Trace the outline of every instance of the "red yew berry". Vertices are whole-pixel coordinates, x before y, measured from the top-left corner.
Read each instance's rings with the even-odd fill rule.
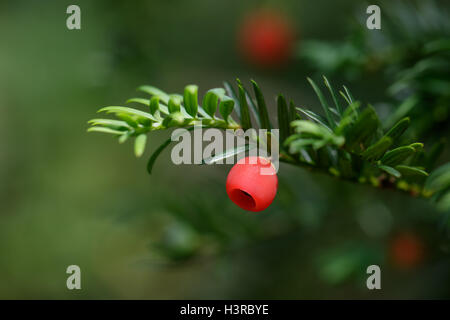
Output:
[[[282,14],[271,10],[266,9],[249,14],[245,19],[239,31],[238,40],[238,45],[240,50],[243,55],[250,63],[263,67],[274,67],[279,66],[286,62],[291,55],[294,41],[294,31],[290,24]]]
[[[395,266],[401,269],[408,269],[413,268],[420,264],[423,260],[424,256],[424,245],[421,239],[415,235],[407,232],[403,232],[395,236],[391,243],[390,248],[390,256],[391,260]]]
[[[229,172],[226,183],[226,190],[229,197],[233,202],[243,209],[256,212],[264,210],[271,204],[275,197],[278,185],[278,181],[275,169],[269,160],[261,157],[247,157],[238,161]]]

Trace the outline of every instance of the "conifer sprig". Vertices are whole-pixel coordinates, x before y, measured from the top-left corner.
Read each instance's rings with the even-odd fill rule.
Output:
[[[376,187],[400,189],[414,195],[429,197],[438,192],[446,192],[447,182],[427,183],[428,170],[433,164],[432,156],[427,154],[422,143],[412,141],[407,144],[400,144],[400,138],[410,125],[410,119],[406,117],[401,119],[388,130],[384,130],[374,108],[370,105],[363,107],[362,102],[356,100],[345,85],[341,91],[334,90],[327,78],[323,77],[327,95],[322,90],[312,79],[307,78],[317,96],[325,115],[318,114],[305,108],[296,106],[292,100],[288,103],[283,95],[278,95],[277,102],[278,127],[280,131],[280,161],[322,172],[341,179],[370,184]],[[224,82],[224,88],[216,88],[206,91],[200,106],[197,85],[186,85],[183,95],[166,93],[152,86],[142,86],[138,90],[148,94],[147,98],[132,98],[126,102],[142,105],[146,110],[137,109],[123,106],[112,106],[101,108],[99,112],[114,113],[117,119],[95,119],[88,121],[91,126],[88,130],[112,134],[117,136],[121,144],[129,138],[135,138],[135,154],[139,157],[144,153],[148,132],[182,126],[193,131],[196,127],[227,129],[273,128],[265,100],[261,90],[256,82],[252,81],[253,97],[237,79],[237,90],[228,82]],[[157,158],[172,141],[169,137],[150,157],[147,168],[150,173]],[[229,150],[203,162],[209,163],[248,150],[247,147],[239,150]]]

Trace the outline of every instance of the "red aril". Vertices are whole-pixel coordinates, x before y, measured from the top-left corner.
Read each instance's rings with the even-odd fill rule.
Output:
[[[239,30],[238,39],[239,48],[245,59],[251,63],[263,67],[276,67],[285,63],[291,55],[294,42],[294,32],[292,27],[283,14],[270,10],[266,9],[252,13],[245,17],[242,25]]]
[[[275,197],[277,191],[278,181],[275,169],[269,160],[259,157],[248,157],[242,159],[236,163],[230,171],[227,178],[226,185],[226,190],[229,197],[233,202],[243,209],[250,211],[261,211],[265,209],[271,204]]]
[[[420,264],[423,260],[424,256],[424,245],[422,241],[419,237],[412,233],[408,232],[402,232],[394,237],[390,245],[390,257],[392,261],[395,266],[401,269],[408,269],[413,268]]]

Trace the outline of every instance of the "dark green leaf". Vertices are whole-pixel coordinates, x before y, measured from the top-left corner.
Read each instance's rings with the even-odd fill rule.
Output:
[[[160,110],[160,106],[159,101],[160,98],[157,96],[153,96],[150,101],[149,107],[150,109],[150,113],[153,115],[155,115],[156,112]]]
[[[354,125],[349,128],[345,134],[346,139],[348,148],[355,151],[359,150],[360,144],[366,143],[370,138],[376,134],[379,125],[379,121],[375,111],[371,105],[363,111],[359,115],[354,124]]]
[[[246,98],[247,103],[253,115],[256,122],[256,126],[261,127],[261,122],[259,112],[254,100],[250,95],[246,89],[247,88],[243,87],[245,92]]]
[[[397,170],[389,166],[383,165],[379,165],[378,168],[397,178],[399,178],[401,177],[401,173]]]
[[[409,145],[410,147],[414,148],[416,152],[421,151],[422,151],[424,146],[423,143],[415,142],[417,143],[413,143]]]
[[[344,111],[342,115],[338,126],[334,130],[336,134],[341,135],[345,135],[351,126],[355,123],[358,116],[358,114],[356,110],[360,106],[359,102],[355,102],[348,106]]]
[[[328,124],[332,130],[333,129],[334,129],[336,125],[334,120],[333,120],[329,105],[328,104],[323,94],[319,88],[315,83],[313,80],[308,77],[307,79],[309,83],[310,83],[319,99],[320,102],[324,110],[327,120]]]
[[[257,83],[253,80],[251,80],[257,103],[260,122],[260,127],[263,129],[271,129],[271,125],[266,105],[265,100],[261,91]]]
[[[224,96],[221,101],[219,107],[219,111],[222,116],[224,120],[228,122],[229,115],[232,113],[234,106],[234,100],[226,96]]]
[[[184,106],[186,110],[189,115],[195,118],[197,116],[198,108],[198,86],[194,85],[189,85],[185,87],[184,94]]]
[[[277,106],[278,124],[280,132],[280,137],[281,141],[285,141],[285,139],[289,136],[290,132],[290,124],[289,113],[287,103],[283,95],[279,94],[277,101]]]
[[[361,155],[362,156],[364,160],[371,161],[375,161],[381,158],[387,150],[392,144],[392,139],[389,137],[384,136],[379,140],[375,143],[366,149]]]
[[[175,96],[170,96],[168,104],[168,109],[171,114],[178,112],[180,112],[181,108],[181,104],[182,100],[181,97],[177,96],[173,95]]]
[[[402,146],[389,151],[382,157],[381,162],[382,164],[392,166],[398,165],[404,161],[415,153],[415,149],[413,147],[407,146]]]
[[[409,126],[410,121],[409,117],[406,117],[397,122],[385,135],[392,138],[392,140],[395,140],[403,134]]]
[[[386,136],[383,136],[382,138],[372,145],[365,150],[362,154],[362,158],[368,161],[375,161],[382,157],[384,153],[388,150],[388,148],[392,145],[393,141],[390,137]]]
[[[214,116],[217,109],[218,101],[223,98],[225,94],[225,90],[221,88],[215,88],[217,89],[212,89],[207,92],[204,97],[203,102],[203,108],[209,116],[213,117]]]
[[[295,105],[293,101],[291,100],[290,99],[289,108],[289,124],[292,122],[293,121],[299,119],[301,119],[300,115],[297,114]],[[294,128],[289,125],[289,133],[290,134],[294,133]]]
[[[172,142],[171,138],[169,138],[162,144],[157,148],[150,158],[147,164],[147,170],[150,175],[151,175],[153,166],[157,158],[166,147]]]
[[[303,109],[299,107],[296,108],[296,109],[311,119],[322,125],[331,131],[331,129],[328,124],[326,119],[323,116],[316,114],[313,112],[309,110]]]
[[[225,81],[224,83],[224,87],[226,91],[226,94],[230,97],[235,101],[235,105],[239,107],[235,109],[236,113],[240,119],[241,116],[240,113],[239,98],[231,84],[229,82]]]
[[[421,168],[411,166],[403,165],[399,165],[395,166],[395,169],[399,171],[402,175],[407,176],[414,176],[412,175],[419,176],[428,176],[428,173]]]
[[[252,126],[250,117],[248,107],[245,91],[240,81],[238,80],[239,99],[240,113],[240,117],[241,125],[244,130],[251,128]]]

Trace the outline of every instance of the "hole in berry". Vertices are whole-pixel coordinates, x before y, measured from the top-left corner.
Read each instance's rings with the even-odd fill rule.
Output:
[[[256,203],[252,196],[248,193],[244,191],[239,189],[236,189],[232,191],[231,197],[234,202],[240,207],[246,210],[250,210],[254,208],[256,205]]]

